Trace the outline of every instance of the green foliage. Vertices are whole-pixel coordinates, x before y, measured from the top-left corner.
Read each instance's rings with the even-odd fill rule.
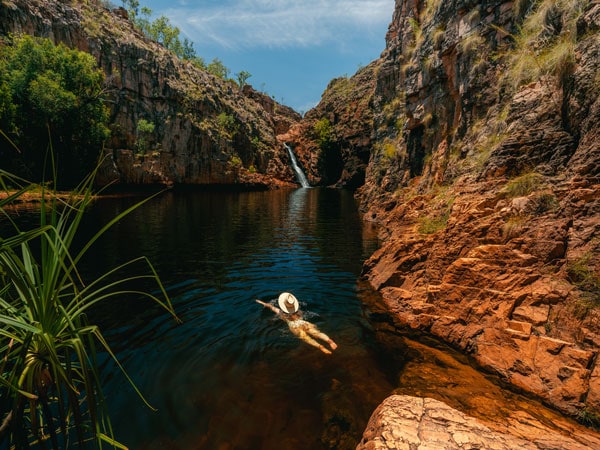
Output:
[[[103,102],[104,88],[104,73],[97,68],[96,60],[89,54],[70,49],[61,44],[56,46],[48,39],[40,39],[25,35],[5,41],[0,49],[0,126],[13,143],[9,146],[4,139],[0,145],[0,158],[5,169],[10,169],[22,176],[38,180],[51,177],[44,170],[47,147],[56,147],[58,177],[66,184],[72,184],[79,180],[95,166],[103,142],[108,136],[108,110]]]
[[[98,357],[100,350],[111,357],[139,395],[143,398],[111,350],[98,326],[93,323],[93,307],[105,301],[144,297],[158,304],[174,316],[172,305],[151,263],[144,256],[125,263],[107,272],[95,280],[84,280],[78,269],[78,264],[104,232],[143,202],[124,211],[104,226],[88,242],[76,244],[79,224],[92,199],[93,176],[89,176],[67,199],[58,199],[55,191],[41,187],[41,202],[38,225],[25,229],[19,227],[5,209],[31,187],[0,169],[0,187],[24,186],[0,202],[0,214],[15,231],[0,238],[0,352],[2,356],[0,386],[3,419],[11,425],[6,429],[10,448],[28,448],[34,442],[41,442],[41,448],[87,448],[91,439],[94,448],[107,444],[114,447],[125,448],[114,439],[102,388]],[[154,281],[156,293],[140,291],[131,284],[139,280]],[[145,267],[148,272],[137,275],[138,266]]]
[[[381,112],[381,123],[389,126],[393,124],[396,128],[398,133],[402,133],[407,118],[405,113],[407,109],[405,105],[406,101],[404,91],[385,104]]]
[[[424,234],[433,234],[444,229],[446,226],[450,216],[451,212],[451,205],[438,214],[430,215],[421,218],[418,228],[419,233]]]
[[[192,41],[181,37],[181,32],[179,28],[171,24],[170,19],[163,15],[151,21],[152,11],[149,7],[140,7],[139,0],[123,0],[123,5],[128,11],[129,16],[133,23],[138,28],[149,38],[161,44],[166,48],[182,59],[191,61],[197,67],[225,80],[229,77],[230,71],[219,58],[215,58],[207,65],[204,59],[197,55]],[[251,75],[248,71],[242,71],[236,74],[238,84],[242,89]]]
[[[592,409],[586,407],[577,414],[577,421],[585,426],[593,428],[600,431],[600,414]]]
[[[383,145],[383,156],[388,159],[392,159],[397,155],[397,151],[396,147],[392,142],[386,141]]]
[[[315,122],[314,127],[314,132],[316,136],[317,142],[321,150],[324,151],[328,150],[333,144],[334,132],[333,127],[329,119],[325,118],[321,118]]]
[[[513,89],[525,84],[552,76],[559,87],[563,86],[566,79],[573,69],[575,62],[575,48],[577,40],[577,21],[589,0],[543,0],[536,3],[532,10],[530,3],[525,1],[517,2],[516,6],[521,13],[526,10],[531,12],[525,19],[519,33],[512,36],[514,40],[514,49],[507,54],[508,69],[503,76],[503,84]]]
[[[217,124],[220,134],[224,137],[230,139],[234,137],[237,132],[238,125],[237,124],[234,116],[223,112],[217,116]]]
[[[594,307],[600,306],[600,275],[594,267],[592,263],[593,253],[589,252],[583,255],[579,258],[567,264],[567,273],[571,282],[579,288],[584,293],[584,298],[588,303],[589,306]]]
[[[227,68],[219,58],[215,58],[207,65],[207,71],[213,75],[214,75],[225,80],[228,78],[230,70]]]
[[[419,233],[424,234],[433,234],[444,229],[446,226],[451,214],[454,198],[450,197],[443,191],[434,198],[432,208],[433,212],[423,217],[419,220],[418,229]]]
[[[140,8],[140,4],[138,0],[123,0],[124,6],[127,10],[130,18],[136,26],[149,38],[161,44],[180,58],[191,61],[203,69],[205,65],[202,58],[197,56],[192,42],[186,38],[181,39],[181,32],[179,28],[172,25],[169,18],[163,15],[151,21],[152,9],[145,7]]]
[[[408,20],[410,26],[413,33],[414,40],[413,40],[411,48],[408,51],[409,54],[412,55],[416,49],[420,48],[423,43],[424,39],[423,31],[420,23],[416,18],[410,17]]]
[[[241,167],[242,165],[242,161],[239,156],[235,155],[232,155],[230,158],[229,163],[231,166],[236,167]]]
[[[145,153],[150,142],[155,129],[155,124],[144,119],[140,119],[137,124],[136,131],[137,138],[136,145],[137,151],[140,153]]]
[[[538,189],[541,185],[544,179],[542,175],[535,173],[526,173],[515,178],[509,181],[503,190],[504,195],[509,198],[519,197],[528,195]]]
[[[252,76],[249,72],[245,71],[241,71],[236,74],[236,78],[239,86],[241,90],[244,86],[245,86],[248,79]]]

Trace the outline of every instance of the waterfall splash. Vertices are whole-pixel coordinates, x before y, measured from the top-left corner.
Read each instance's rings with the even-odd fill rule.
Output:
[[[301,187],[306,188],[311,187],[306,176],[302,169],[299,165],[297,160],[290,146],[286,143],[284,143],[284,147],[285,147],[290,157],[293,169],[295,173],[297,179],[301,186]]]

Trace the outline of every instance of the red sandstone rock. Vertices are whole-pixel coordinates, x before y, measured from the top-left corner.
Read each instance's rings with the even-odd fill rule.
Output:
[[[520,413],[509,420],[512,424],[501,431],[502,426],[494,426],[464,414],[437,400],[401,395],[394,395],[386,399],[374,412],[366,428],[357,450],[436,449],[492,449],[497,450],[532,449],[581,450],[600,447],[600,438],[596,436],[575,434],[567,435],[549,427],[525,413]]]

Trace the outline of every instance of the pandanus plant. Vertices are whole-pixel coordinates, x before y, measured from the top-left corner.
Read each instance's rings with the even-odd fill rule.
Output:
[[[53,190],[41,188],[39,223],[34,229],[22,230],[7,211],[9,206],[29,189],[24,187],[14,191],[14,185],[23,181],[0,170],[0,185],[5,191],[10,184],[13,193],[0,201],[0,219],[12,225],[9,237],[0,236],[0,445],[5,444],[18,448],[101,448],[105,446],[127,448],[114,437],[103,391],[98,359],[101,352],[111,357],[143,401],[147,403],[108,345],[98,326],[94,325],[92,307],[109,300],[145,297],[158,304],[177,320],[169,298],[151,262],[143,256],[112,269],[93,281],[85,281],[77,268],[79,261],[106,230],[151,197],[124,211],[105,225],[83,245],[75,250],[74,239],[86,209],[92,201],[93,173],[67,199],[59,198]],[[131,287],[139,280],[152,281],[156,286],[153,293]],[[140,263],[144,270],[135,275],[130,274]]]

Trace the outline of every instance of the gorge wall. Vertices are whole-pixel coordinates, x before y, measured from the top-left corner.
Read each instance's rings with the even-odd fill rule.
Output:
[[[364,162],[362,149],[370,149],[368,163],[360,166],[366,180],[357,193],[366,219],[380,224],[381,248],[366,262],[363,275],[379,292],[397,330],[426,332],[469,355],[483,369],[496,374],[517,389],[534,395],[566,414],[591,423],[600,417],[600,366],[597,359],[600,342],[600,134],[600,79],[597,68],[600,54],[600,3],[596,1],[438,1],[398,0],[381,58],[353,77],[332,82],[320,105],[287,135],[308,167],[314,167],[315,154],[323,153],[314,126],[320,119],[329,119],[337,148]],[[360,167],[344,157],[338,183],[343,183],[349,167]],[[361,95],[339,88],[360,85]]]
[[[93,1],[5,0],[0,1],[0,34],[21,32],[49,38],[92,53],[106,73],[112,108],[112,134],[101,182],[161,184],[239,184],[257,188],[278,185],[294,180],[282,142],[290,142],[312,183],[357,188],[364,218],[380,225],[381,246],[365,264],[363,276],[381,293],[381,300],[397,330],[408,333],[413,330],[431,335],[469,355],[480,368],[495,373],[515,388],[533,394],[564,413],[590,423],[600,424],[600,129],[600,72],[600,2],[588,0],[513,0],[398,0],[381,57],[353,75],[332,80],[318,105],[303,118],[248,86],[243,89],[217,78],[176,57],[135,30],[122,10],[109,11]],[[136,151],[136,125],[141,118],[157,126],[146,153]]]
[[[246,85],[242,91],[235,83],[216,77],[186,61],[180,60],[162,46],[145,38],[130,22],[124,9],[107,10],[100,1],[2,0],[0,4],[0,35],[27,34],[45,38],[93,54],[106,75],[107,104],[111,107],[111,137],[106,146],[107,157],[97,180],[101,185],[114,181],[126,184],[238,184],[256,188],[280,185],[294,180],[287,155],[275,137],[301,118],[299,114]],[[137,124],[142,119],[155,125],[154,131],[141,150],[138,146]]]

